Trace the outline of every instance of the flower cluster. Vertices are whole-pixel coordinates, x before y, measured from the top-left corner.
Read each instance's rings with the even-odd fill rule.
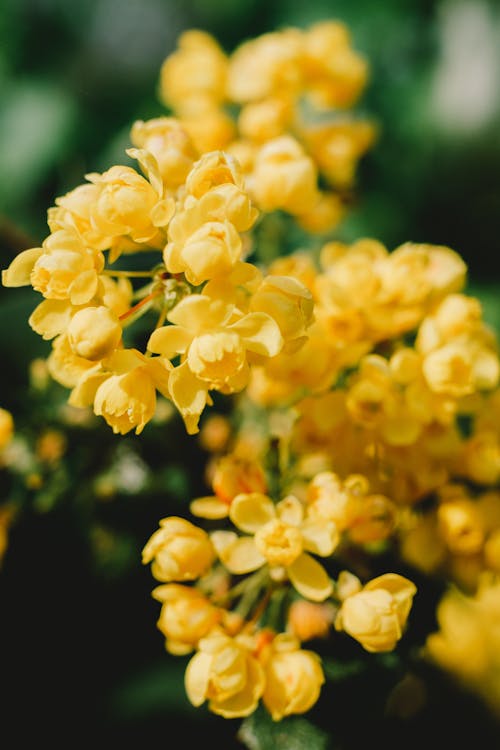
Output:
[[[161,605],[158,625],[170,654],[190,657],[184,677],[188,700],[226,718],[250,716],[262,702],[274,721],[312,709],[326,680],[320,653],[303,647],[304,641],[354,639],[361,652],[392,652],[405,634],[417,586],[403,574],[370,570],[371,556],[390,549],[401,563],[431,574],[438,571],[474,591],[485,572],[500,574],[500,364],[497,337],[484,319],[480,300],[465,293],[467,266],[451,247],[409,242],[391,250],[369,236],[348,244],[330,235],[346,209],[358,162],[375,139],[374,125],[345,113],[356,104],[367,81],[367,64],[352,48],[347,28],[330,20],[304,29],[288,28],[251,39],[227,55],[210,35],[198,30],[185,32],[161,68],[160,96],[170,113],[132,125],[128,155],[141,169],[118,164],[58,198],[47,214],[50,233],[41,246],[22,251],[2,273],[4,286],[30,285],[44,297],[28,320],[34,330],[53,345],[47,364],[53,378],[70,390],[69,403],[103,417],[116,434],[140,433],[154,416],[161,397],[174,405],[186,428],[211,455],[205,476],[212,493],[189,501],[190,519],[168,514],[144,546],[142,558],[159,584],[152,593]],[[275,213],[315,241],[264,263],[259,252],[259,231],[268,214]],[[428,643],[432,652],[455,669],[457,658],[448,647],[447,603],[442,604],[442,633]],[[204,414],[216,393],[233,397],[231,417]]]
[[[308,711],[317,701],[325,678],[319,653],[302,648],[302,642],[343,631],[369,652],[392,651],[403,634],[417,587],[407,578],[393,572],[373,578],[363,586],[359,578],[345,569],[334,579],[330,572],[332,564],[341,565],[347,549],[368,539],[387,538],[392,524],[380,523],[380,505],[390,515],[390,500],[372,497],[365,478],[351,475],[343,482],[332,473],[320,473],[309,483],[307,496],[303,501],[291,493],[275,503],[265,491],[265,473],[262,467],[230,454],[220,459],[213,475],[214,495],[195,499],[190,506],[193,514],[206,519],[226,519],[225,527],[208,532],[189,520],[175,516],[164,518],[143,549],[143,562],[151,565],[152,575],[161,583],[152,594],[162,605],[157,625],[165,638],[166,650],[175,655],[192,654],[186,669],[185,682],[188,697],[196,707],[207,701],[210,710],[226,718],[249,716],[261,701],[275,721]]]

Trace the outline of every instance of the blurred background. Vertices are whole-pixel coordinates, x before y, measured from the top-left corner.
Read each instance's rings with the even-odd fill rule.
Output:
[[[500,331],[500,3],[489,0],[186,0],[4,0],[0,5],[0,250],[3,269],[21,249],[39,244],[48,233],[45,213],[56,197],[83,182],[83,175],[122,162],[132,121],[166,114],[157,97],[159,68],[183,30],[196,27],[212,33],[228,53],[249,37],[289,25],[305,26],[330,17],[344,21],[352,31],[353,46],[371,62],[371,80],[356,110],[379,123],[380,139],[359,166],[355,204],[337,233],[344,239],[374,236],[392,249],[406,240],[448,245],[460,253],[469,265],[469,291],[482,297],[487,320]],[[207,489],[203,482],[204,449],[176,423],[166,434],[160,419],[140,437],[115,438],[105,423],[72,424],[69,416],[62,446],[51,440],[35,460],[26,453],[24,475],[1,477],[3,496],[22,498],[23,514],[12,527],[0,577],[3,682],[10,695],[5,725],[19,739],[32,726],[44,740],[90,737],[95,742],[168,738],[176,728],[188,744],[207,733],[223,748],[239,747],[235,724],[190,708],[181,688],[185,663],[166,656],[161,635],[154,627],[160,606],[150,598],[153,580],[137,556],[160,519]],[[482,707],[439,674],[419,715],[384,717],[379,699],[351,675],[337,688],[343,697],[331,697],[337,732],[335,749],[360,747],[362,728],[352,726],[354,702],[363,714],[365,731],[385,733],[386,745],[416,747],[430,732],[461,748],[468,730],[484,732],[484,742],[499,746],[495,723]],[[50,345],[31,331],[26,320],[40,297],[29,290],[0,288],[1,406],[11,411],[29,446],[57,431],[67,393],[33,379],[33,359],[47,355]],[[391,681],[390,673],[379,663],[379,679]]]

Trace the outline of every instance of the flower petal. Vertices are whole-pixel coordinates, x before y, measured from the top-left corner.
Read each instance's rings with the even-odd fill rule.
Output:
[[[183,298],[170,312],[167,317],[169,321],[177,325],[181,326],[194,333],[205,331],[215,328],[223,323],[227,319],[231,312],[231,308],[221,301],[212,299],[204,295],[198,294],[194,294]]]
[[[309,551],[323,557],[330,556],[337,546],[340,540],[340,535],[336,524],[332,521],[325,520],[317,521],[307,520],[300,526],[304,541],[304,547]]]
[[[212,655],[201,652],[197,652],[191,659],[188,664],[185,673],[185,687],[187,695],[191,703],[196,707],[201,706],[205,700],[210,674],[210,670],[212,662]]]
[[[69,287],[69,295],[71,302],[75,305],[83,305],[90,301],[91,299],[96,293],[98,289],[98,276],[95,270],[90,270],[80,273]]]
[[[246,315],[228,328],[235,331],[240,335],[246,346],[250,351],[266,356],[272,357],[279,353],[283,345],[283,338],[277,323],[272,317],[265,313],[255,312]]]
[[[191,343],[193,336],[187,329],[181,326],[173,325],[163,326],[153,331],[148,341],[147,348],[152,352],[161,354],[169,359],[174,358],[177,354],[184,353]]]
[[[236,496],[231,503],[229,515],[232,522],[240,529],[246,533],[253,534],[266,523],[276,518],[276,513],[274,504],[270,498],[264,494],[255,492],[256,493],[242,493]]]
[[[264,565],[266,561],[264,557],[259,553],[255,545],[253,537],[237,537],[232,543],[217,551],[219,555],[219,558],[224,565],[231,573],[239,575],[255,571]]]
[[[205,497],[201,497],[194,500],[190,503],[190,512],[197,517],[214,520],[225,518],[228,516],[229,511],[229,507],[228,503],[224,502],[215,496],[209,496]]]
[[[6,287],[17,287],[29,285],[30,281],[31,273],[35,264],[38,259],[44,252],[43,248],[37,247],[28,249],[18,254],[13,260],[7,269],[2,271],[2,284]]]
[[[188,434],[196,434],[199,430],[198,424],[200,416],[208,401],[208,390],[205,384],[192,373],[188,366],[187,361],[171,371],[169,381],[169,391],[174,403],[179,410],[183,418]]]
[[[293,564],[286,569],[290,580],[296,589],[304,598],[318,602],[323,601],[330,596],[333,590],[333,584],[322,565],[307,553],[302,553]]]
[[[47,341],[62,333],[67,329],[73,313],[75,309],[68,300],[44,300],[35,309],[29,318],[29,324],[34,331],[40,335]]]

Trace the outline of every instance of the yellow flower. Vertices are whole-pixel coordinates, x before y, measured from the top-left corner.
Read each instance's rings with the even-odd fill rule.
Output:
[[[332,583],[325,569],[310,553],[325,557],[330,556],[338,544],[339,534],[334,523],[323,519],[319,522],[306,517],[302,503],[295,496],[288,496],[276,505],[266,496],[259,493],[243,493],[234,498],[230,507],[230,519],[246,536],[240,536],[231,531],[213,532],[212,539],[220,559],[231,573],[242,574],[254,571],[265,565],[269,565],[271,575],[286,575],[297,590],[305,598],[314,601],[323,601],[332,593]]]
[[[229,454],[218,460],[213,473],[212,484],[215,495],[195,499],[190,505],[191,512],[198,517],[213,519],[227,518],[232,500],[240,493],[258,492],[262,493],[267,490],[267,483],[265,474],[260,465],[255,460],[244,458],[235,454]]]
[[[56,300],[70,300],[73,305],[85,304],[98,292],[98,275],[104,266],[103,254],[86,247],[75,231],[67,229],[58,231],[48,236],[44,242],[42,248],[34,248],[21,252],[3,273],[1,282],[6,286],[22,286],[30,284],[46,298]]]
[[[360,477],[357,485],[342,482],[337,474],[326,470],[314,476],[307,488],[308,515],[317,519],[325,518],[334,522],[339,531],[343,531],[351,525],[359,514],[362,498],[368,493],[368,482],[364,477]]]
[[[147,242],[153,239],[158,231],[153,222],[153,210],[162,196],[153,187],[151,183],[130,167],[117,165],[112,167],[102,174],[94,173],[86,175],[87,179],[98,187],[99,191],[95,202],[91,209],[91,222],[93,227],[104,236],[111,238],[122,235],[127,235],[135,242]]]
[[[298,29],[289,28],[285,30],[263,34],[240,45],[230,57],[228,75],[228,92],[231,99],[236,102],[250,102],[265,99],[276,94],[297,97],[302,87],[303,75],[301,60],[302,50],[302,32]]]
[[[203,99],[186,101],[187,107],[182,107],[181,123],[191,139],[198,153],[204,154],[215,150],[228,148],[235,137],[236,131],[234,120],[225,110]]]
[[[303,344],[309,327],[313,321],[313,312],[314,302],[311,292],[299,280],[292,277],[273,275],[266,277],[252,296],[250,302],[250,311],[266,313],[276,321],[288,348],[292,346],[295,351],[298,345]]]
[[[438,530],[443,540],[450,551],[458,554],[473,555],[481,551],[485,537],[485,530],[476,503],[466,498],[452,498],[441,503],[437,509]]]
[[[181,245],[171,241],[166,247],[164,253],[164,259],[167,270],[174,274],[183,273],[191,284],[198,285],[210,278],[228,273],[242,255],[242,240],[233,224],[227,221],[206,221],[190,235],[188,239]]]
[[[318,700],[322,685],[325,681],[320,658],[317,654],[312,651],[301,649],[299,641],[292,635],[283,633],[276,636],[272,642],[265,657],[265,688],[262,698],[264,704],[275,722],[287,716],[294,714],[302,714],[308,711]]]
[[[286,97],[278,96],[257,102],[249,103],[241,109],[238,119],[238,127],[242,136],[258,142],[264,142],[283,134],[292,120],[293,112],[290,101]]]
[[[264,690],[265,682],[264,670],[249,648],[245,638],[232,638],[222,632],[215,632],[199,641],[197,652],[188,663],[185,675],[185,687],[190,702],[196,707],[201,706],[207,699],[209,710],[228,719],[248,716],[255,711]]]
[[[450,673],[468,689],[474,691],[496,714],[500,716],[500,633],[499,629],[500,617],[500,585],[496,577],[484,572],[480,579],[475,595],[467,596],[451,586],[438,605],[437,614],[439,629],[428,637],[425,652],[432,662]]]
[[[166,105],[182,113],[201,102],[206,104],[222,102],[225,97],[227,65],[226,56],[214,38],[208,33],[194,29],[182,33],[178,42],[178,49],[166,58],[161,68],[160,75],[160,96]]]
[[[0,408],[0,451],[10,442],[14,431],[14,421],[11,413],[7,409]]]
[[[472,393],[476,390],[491,389],[497,385],[500,375],[500,366],[496,352],[490,350],[473,340],[461,340],[457,339],[434,350],[425,357],[423,363],[423,373],[429,388],[433,391],[458,398]]]
[[[223,185],[233,185],[241,189],[244,187],[241,169],[236,160],[229,154],[220,150],[214,150],[214,151],[204,154],[193,166],[186,179],[185,188],[187,195],[199,199],[203,197],[208,192]]]
[[[134,428],[138,435],[154,415],[156,407],[156,389],[168,399],[168,381],[171,365],[168,361],[158,358],[147,358],[134,348],[129,350],[116,350],[110,357],[86,372],[76,385],[69,398],[69,403],[74,406],[86,406],[93,404],[95,414],[103,417],[116,433],[125,434]]]
[[[300,642],[318,638],[325,638],[329,635],[334,619],[335,607],[329,603],[315,603],[300,599],[293,601],[288,610],[287,617],[287,630],[297,637]]]
[[[309,153],[315,162],[320,173],[325,177],[329,184],[339,188],[346,189],[353,184],[355,177],[355,170],[359,160],[374,143],[376,132],[374,127],[370,122],[354,121],[345,121],[311,126],[304,129],[303,134],[304,141]]]
[[[152,562],[152,575],[161,582],[191,581],[198,578],[208,571],[215,559],[215,550],[207,533],[187,520],[176,516],[171,516],[160,520],[160,527],[149,539],[142,552],[142,561],[144,565]]]
[[[222,614],[220,609],[211,604],[204,594],[195,588],[173,583],[157,586],[153,591],[153,597],[163,603],[157,625],[157,626],[166,638],[166,648],[168,652],[177,655],[184,655],[190,653],[197,645],[200,639],[204,637],[220,622]]]
[[[323,21],[312,25],[304,33],[304,66],[306,73],[306,91],[308,96],[317,107],[326,108],[350,107],[363,91],[368,75],[368,65],[360,55],[352,49],[349,31],[345,25],[337,21]]]
[[[344,601],[335,621],[336,630],[343,630],[358,641],[368,652],[383,652],[393,650],[401,637],[411,608],[413,597],[416,592],[416,587],[411,581],[397,574],[388,573],[371,580],[364,586],[362,590],[347,597]]]
[[[118,317],[113,311],[104,306],[97,307],[87,307],[75,313],[70,322],[67,333],[70,345],[77,356],[92,360],[99,360],[110,354],[121,343],[122,329]]]
[[[169,388],[171,397],[185,420],[188,432],[197,432],[199,418],[208,400],[208,391],[214,389],[227,393],[236,392],[244,388],[248,380],[249,365],[247,359],[247,351],[267,356],[275,356],[282,346],[282,337],[274,320],[264,313],[238,314],[234,307],[204,295],[190,295],[182,300],[167,316],[174,325],[162,327],[153,332],[148,343],[148,349],[171,359],[178,354],[182,355],[182,363],[171,372]]]
[[[131,130],[131,141],[137,148],[148,150],[155,158],[165,186],[170,189],[174,190],[183,184],[198,155],[186,131],[175,117],[160,117],[145,121],[139,120],[134,123]]]
[[[309,212],[320,199],[317,181],[317,172],[314,162],[306,153],[297,140],[287,134],[266,142],[257,152],[253,171],[246,183],[258,207],[266,213],[280,209],[295,215]]]

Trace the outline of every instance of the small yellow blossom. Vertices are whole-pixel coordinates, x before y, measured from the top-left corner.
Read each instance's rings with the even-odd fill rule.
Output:
[[[209,710],[228,719],[248,716],[254,712],[263,693],[265,685],[265,679],[263,667],[249,649],[245,640],[231,637],[221,632],[215,632],[199,641],[198,650],[188,663],[185,675],[185,687],[190,702],[196,707],[201,706],[207,699]]]
[[[299,280],[292,277],[273,275],[268,275],[252,296],[250,302],[250,310],[256,312],[262,312],[266,313],[277,322],[284,340],[288,349],[296,350],[298,344],[304,344],[307,331],[313,320],[313,298],[311,293]]]
[[[93,404],[95,414],[103,417],[116,433],[125,434],[134,429],[138,435],[154,415],[156,407],[156,389],[168,399],[168,380],[172,365],[162,358],[147,358],[135,349],[115,351],[111,356],[88,370],[79,380],[70,396],[69,403],[74,406],[84,407]]]
[[[205,637],[220,621],[222,616],[222,611],[211,604],[204,594],[195,588],[173,583],[168,583],[157,587],[153,590],[152,594],[155,599],[162,602],[162,606],[157,626],[166,638],[165,648],[169,653],[177,655],[184,655],[193,651],[201,638]]]
[[[152,575],[161,582],[193,581],[208,571],[216,557],[214,548],[207,533],[202,529],[180,517],[172,516],[160,520],[160,529],[153,533],[144,548],[142,554],[142,563],[147,564],[152,562]]]
[[[67,333],[70,346],[77,356],[90,360],[99,360],[110,354],[121,343],[122,329],[118,317],[112,310],[104,306],[97,307],[87,307],[75,313],[70,322]]]
[[[262,700],[274,721],[278,721],[289,715],[302,714],[310,710],[317,701],[325,679],[321,665],[320,657],[313,651],[301,649],[299,641],[290,634],[281,633],[277,635],[264,653],[265,687]]]
[[[290,605],[287,616],[287,630],[297,637],[301,642],[319,638],[326,638],[329,634],[334,620],[335,608],[332,604],[326,603],[316,603],[298,599]]]
[[[186,178],[198,156],[197,152],[186,131],[177,118],[171,117],[159,117],[147,121],[137,120],[133,125],[131,131],[131,141],[137,148],[149,151],[155,158],[165,186],[170,189],[174,190],[184,183]]]
[[[411,581],[397,574],[388,573],[371,580],[364,586],[362,590],[347,597],[343,602],[335,622],[336,629],[343,630],[361,643],[364,649],[371,652],[392,651],[401,637],[411,608],[413,597],[416,592],[416,587]]]
[[[237,574],[248,573],[259,569],[265,564],[269,565],[271,574],[283,571],[297,590],[304,598],[314,601],[323,601],[332,593],[332,583],[325,569],[310,553],[325,557],[331,555],[339,541],[338,530],[332,521],[325,520],[317,521],[306,516],[302,503],[293,496],[288,496],[276,505],[265,495],[258,493],[243,493],[234,498],[230,507],[230,520],[247,535],[240,537],[232,531],[212,532],[212,539],[220,559],[230,572]]]
[[[165,104],[182,113],[194,106],[200,106],[200,102],[207,105],[222,102],[226,94],[227,58],[214,38],[209,34],[201,30],[193,29],[182,33],[178,41],[178,48],[164,60],[160,73],[160,95]]]
[[[199,517],[214,519],[223,518],[228,516],[231,503],[236,496],[242,493],[258,492],[263,493],[267,491],[267,482],[265,474],[260,464],[253,460],[232,453],[222,457],[217,461],[212,478],[212,485],[215,495],[194,499],[190,505],[190,509],[193,514]]]
[[[167,316],[172,325],[162,327],[154,331],[148,342],[148,349],[169,359],[173,358],[178,354],[182,354],[182,363],[173,370],[170,376],[169,389],[172,399],[183,416],[189,433],[197,432],[199,418],[208,400],[208,390],[215,389],[226,393],[237,392],[243,389],[248,381],[249,371],[247,353],[253,352],[265,356],[274,356],[281,349],[283,341],[277,324],[268,314],[256,312],[245,315],[238,314],[234,307],[202,294],[185,297]]]
[[[313,160],[307,154],[298,141],[290,135],[283,135],[266,142],[257,152],[252,173],[247,180],[247,185],[257,205],[264,213],[280,209],[295,215],[309,212],[320,199],[317,170]]]

